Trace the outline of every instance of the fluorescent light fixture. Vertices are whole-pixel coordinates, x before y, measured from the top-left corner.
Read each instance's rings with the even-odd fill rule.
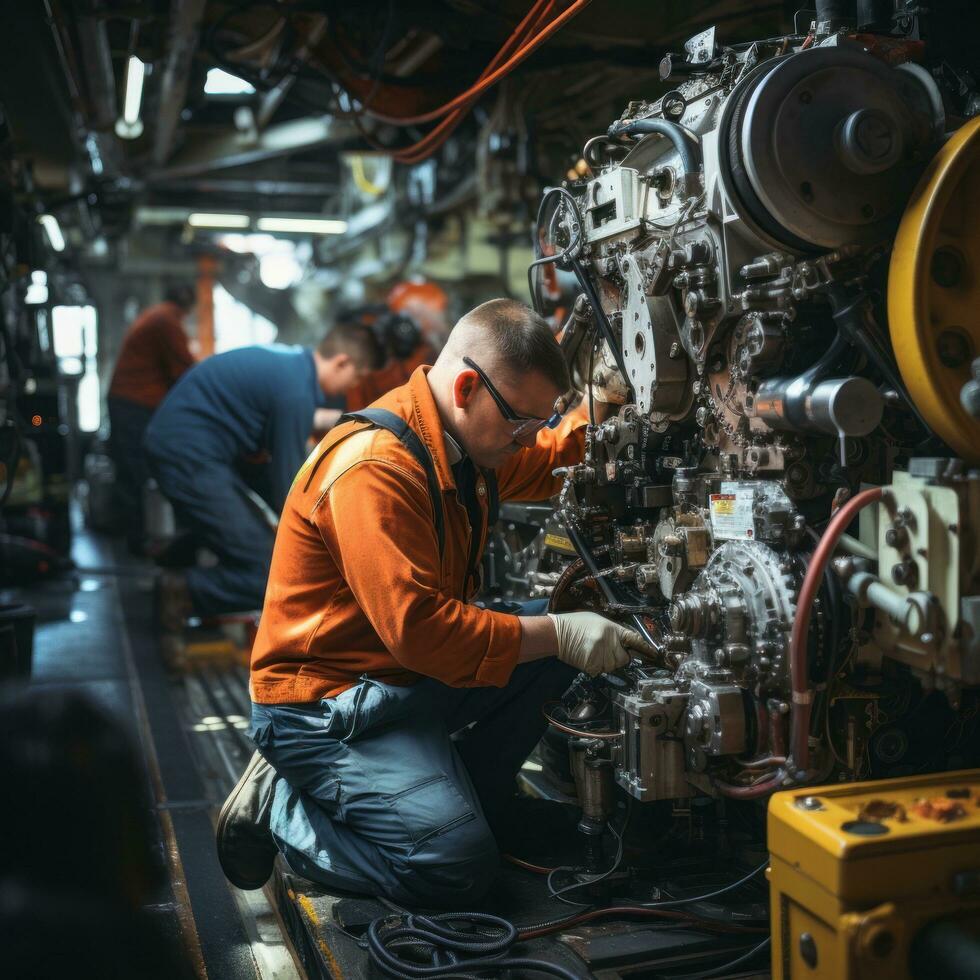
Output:
[[[220,68],[212,68],[207,73],[204,89],[205,95],[246,95],[255,93],[255,88],[245,80]]]
[[[143,87],[146,70],[145,64],[137,57],[131,56],[128,61],[126,79],[123,113],[116,123],[115,130],[118,136],[125,139],[136,139],[143,133],[143,126],[140,115]]]
[[[43,214],[38,217],[38,222],[42,225],[51,246],[56,252],[63,252],[67,244],[57,219],[53,214]]]
[[[25,304],[36,305],[47,303],[48,295],[47,276],[45,271],[41,270],[36,270],[31,273],[31,281],[27,288],[25,299]]]
[[[187,223],[193,227],[200,228],[245,228],[249,227],[251,220],[248,215],[240,214],[205,213],[191,213],[187,219]]]
[[[134,221],[139,226],[185,224],[191,212],[188,208],[163,207],[159,206],[144,206],[135,208]]]
[[[347,221],[335,219],[303,218],[295,217],[265,217],[258,219],[257,225],[258,231],[292,233],[333,234],[344,234],[347,229]]]

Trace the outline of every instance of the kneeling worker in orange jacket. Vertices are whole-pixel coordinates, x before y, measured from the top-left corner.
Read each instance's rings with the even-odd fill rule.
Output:
[[[221,812],[217,830],[218,853],[227,876],[242,889],[264,885],[278,849],[295,872],[325,885],[424,906],[452,906],[478,901],[490,885],[517,771],[544,731],[541,704],[560,695],[578,669],[594,674],[625,666],[632,650],[651,652],[638,634],[591,612],[515,616],[470,604],[478,590],[480,561],[496,500],[548,498],[561,485],[552,470],[581,460],[583,420],[561,416],[570,382],[565,362],[547,324],[527,307],[509,300],[493,300],[460,319],[433,367],[418,367],[409,380],[327,435],[298,472],[282,513],[261,620],[251,662],[252,736],[258,750]]]

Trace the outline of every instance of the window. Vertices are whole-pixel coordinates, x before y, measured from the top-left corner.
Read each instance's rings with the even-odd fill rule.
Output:
[[[61,371],[66,374],[81,375],[78,387],[78,412],[79,426],[82,431],[91,432],[98,430],[101,422],[101,401],[97,365],[98,336],[97,331],[97,316],[94,306],[55,306],[52,310],[52,328],[54,352],[58,359]]]
[[[215,354],[240,347],[274,342],[278,332],[277,327],[270,321],[234,298],[221,285],[215,284],[213,292],[214,312]]]
[[[205,94],[210,96],[239,95],[247,95],[255,92],[255,88],[247,81],[220,68],[211,68],[207,73],[204,89]]]

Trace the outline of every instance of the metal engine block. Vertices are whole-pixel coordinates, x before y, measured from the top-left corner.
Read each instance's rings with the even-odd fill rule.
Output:
[[[952,711],[966,684],[975,683],[976,567],[957,551],[948,570],[957,586],[927,588],[889,575],[907,556],[883,556],[873,510],[865,512],[861,536],[838,538],[836,572],[829,565],[807,610],[802,660],[793,663],[793,622],[812,555],[834,511],[864,485],[885,486],[882,511],[917,492],[948,507],[975,508],[980,474],[962,466],[937,481],[953,488],[889,490],[897,460],[937,444],[899,375],[886,333],[887,315],[879,299],[889,243],[918,180],[942,139],[947,101],[935,77],[915,62],[914,44],[873,44],[841,31],[725,48],[712,29],[688,41],[684,60],[665,58],[661,75],[677,86],[657,100],[633,102],[606,133],[586,143],[586,177],[547,191],[538,242],[582,289],[561,341],[589,418],[584,462],[567,470],[557,512],[578,559],[551,554],[551,609],[588,607],[631,623],[656,643],[654,662],[634,662],[607,691],[616,784],[640,801],[713,794],[749,798],[832,773],[856,776],[885,713],[871,689],[883,673],[905,670],[903,682],[946,692]],[[909,601],[930,625],[910,626]]]

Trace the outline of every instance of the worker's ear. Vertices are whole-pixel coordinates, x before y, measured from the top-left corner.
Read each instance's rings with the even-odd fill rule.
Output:
[[[457,374],[454,380],[453,386],[454,406],[462,409],[468,407],[478,388],[479,377],[473,369],[464,369]]]

